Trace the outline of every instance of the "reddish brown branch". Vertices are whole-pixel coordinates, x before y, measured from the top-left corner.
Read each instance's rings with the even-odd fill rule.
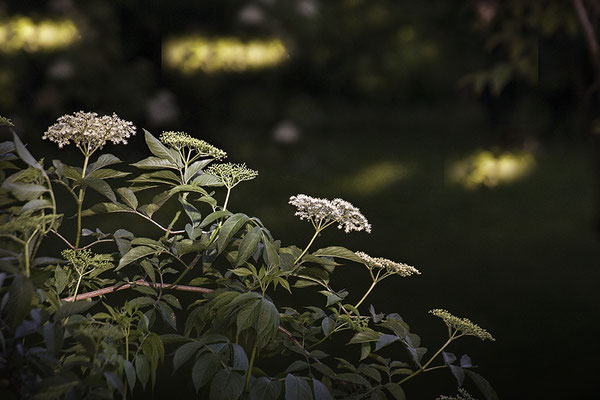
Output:
[[[157,283],[149,282],[143,279],[141,279],[119,286],[112,286],[85,293],[79,294],[77,296],[77,301],[88,299],[132,288],[136,286],[146,286],[156,288],[174,290],[191,292],[208,293],[212,292],[213,289],[192,286],[180,285],[176,285],[165,283]],[[294,336],[293,338],[293,334],[279,324],[278,330],[287,336],[295,345],[303,350],[308,355],[310,354]],[[73,295],[62,299],[64,301],[69,302],[73,302]]]

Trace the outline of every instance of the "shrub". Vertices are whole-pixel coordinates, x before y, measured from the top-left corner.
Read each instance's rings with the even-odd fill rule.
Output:
[[[257,218],[227,209],[232,189],[258,175],[244,164],[216,163],[227,156],[224,151],[182,132],[165,132],[158,139],[144,130],[145,140],[152,156],[131,164],[134,174],[114,168],[122,161],[113,155],[101,152],[107,141],[124,144],[135,131],[133,124],[116,117],[81,112],[61,117],[42,137],[63,146],[74,145],[83,155],[82,167],[71,166],[54,159],[48,168],[43,160],[36,160],[13,131],[14,141],[0,143],[0,204],[0,238],[2,245],[0,291],[0,391],[16,398],[118,398],[154,388],[158,372],[168,369],[189,375],[195,391],[205,399],[404,399],[403,383],[434,369],[449,369],[461,387],[468,376],[489,400],[497,397],[487,381],[475,372],[470,358],[464,354],[460,359],[445,350],[451,342],[468,335],[493,341],[492,335],[467,319],[455,317],[443,309],[430,311],[447,325],[448,339],[432,356],[399,315],[376,313],[374,307],[365,308],[365,300],[379,282],[391,276],[406,278],[421,273],[412,266],[335,246],[313,250],[313,241],[331,226],[346,231],[371,231],[371,225],[359,209],[343,199],[320,199],[301,194],[289,198],[299,218],[313,224],[314,234],[305,247],[283,246]],[[363,265],[371,279],[371,285],[361,297],[331,287],[329,278],[343,262]],[[82,226],[84,216],[131,214],[148,227],[144,236],[135,236],[126,220],[114,233]],[[274,303],[274,291],[314,287],[325,300],[312,301],[300,310]],[[331,338],[347,338],[357,354],[327,355],[321,347]],[[76,217],[77,229],[72,236],[62,224],[66,215]],[[96,191],[109,201],[89,205],[88,190]],[[57,202],[56,190],[66,191],[73,202]],[[48,236],[62,246],[39,247]],[[224,191],[226,200],[219,204],[215,191]]]

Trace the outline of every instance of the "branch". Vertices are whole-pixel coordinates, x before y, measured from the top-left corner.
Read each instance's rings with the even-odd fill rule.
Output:
[[[176,285],[165,283],[157,283],[149,282],[143,279],[140,279],[117,287],[116,285],[77,295],[77,301],[88,299],[132,288],[136,286],[146,286],[155,288],[176,290],[181,291],[205,293],[209,293],[214,290],[201,287],[182,285]],[[298,347],[303,350],[308,355],[310,354],[294,336],[293,338],[293,334],[279,324],[278,330],[284,334]],[[68,296],[70,297],[63,298],[62,301],[71,302],[73,301],[73,296]]]

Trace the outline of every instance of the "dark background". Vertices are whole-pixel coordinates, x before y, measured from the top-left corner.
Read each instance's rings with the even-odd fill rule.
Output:
[[[450,351],[468,352],[503,399],[594,399],[598,392],[598,287],[597,170],[594,157],[594,99],[586,94],[593,74],[583,37],[569,1],[446,1],[320,0],[84,1],[55,0],[51,1],[0,1],[0,18],[4,23],[19,15],[37,20],[70,18],[77,25],[80,37],[68,47],[42,51],[0,51],[0,115],[11,118],[35,157],[81,162],[73,147],[59,151],[53,143],[41,141],[42,132],[60,116],[80,110],[113,113],[134,122],[140,132],[127,147],[109,146],[105,149],[131,162],[147,155],[140,128],[159,134],[163,130],[182,130],[227,150],[231,162],[244,162],[261,172],[259,178],[234,190],[230,208],[260,217],[282,243],[303,246],[312,233],[309,225],[295,219],[288,196],[301,193],[319,197],[341,197],[357,205],[373,225],[373,234],[327,231],[316,246],[339,245],[414,265],[422,271],[421,276],[385,280],[369,300],[381,312],[399,312],[432,351],[442,344],[446,328],[426,311],[440,307],[475,321],[496,336],[495,344],[467,337]],[[236,37],[242,40],[280,38],[288,50],[288,59],[275,67],[250,70],[182,73],[162,64],[162,47],[167,39],[195,33],[207,38]],[[520,179],[496,185],[490,182],[468,189],[447,178],[454,162],[485,149],[495,154],[528,154],[534,161],[530,173]],[[405,385],[410,399],[430,399],[455,392],[455,379],[446,371],[435,371]],[[365,272],[356,266],[340,267],[332,284],[357,296],[365,289]]]

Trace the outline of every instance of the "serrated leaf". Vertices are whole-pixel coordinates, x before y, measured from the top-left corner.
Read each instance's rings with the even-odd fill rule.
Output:
[[[401,338],[395,335],[386,334],[382,334],[377,341],[375,348],[375,352],[386,346],[392,343],[401,339]]]
[[[82,300],[83,301],[67,302],[62,300],[60,307],[54,317],[54,320],[57,321],[75,314],[79,314],[85,312],[97,303],[96,301],[92,301]]]
[[[388,392],[397,400],[406,400],[406,396],[403,390],[399,384],[391,382],[388,383],[384,385]]]
[[[105,168],[103,169],[99,169],[92,172],[86,175],[86,178],[106,179],[113,179],[123,177],[131,174],[130,173],[115,170],[113,169]]]
[[[177,165],[177,161],[167,147],[162,144],[162,143],[146,130],[144,128],[145,140],[147,145],[150,151],[156,156],[162,159],[168,160],[170,162]]]
[[[119,264],[115,271],[117,271],[121,269],[127,265],[141,258],[153,255],[158,251],[154,248],[146,246],[139,246],[131,248],[120,260]]]
[[[247,400],[277,400],[281,392],[282,384],[277,380],[271,380],[265,376],[260,378],[256,379],[251,383],[249,396]]]
[[[45,199],[34,199],[29,201],[22,207],[20,212],[23,213],[29,211],[33,211],[41,209],[49,208],[53,207],[51,202]]]
[[[294,376],[295,375],[287,374],[285,381],[285,400],[312,400],[312,391],[309,384],[302,378]]]
[[[343,247],[337,246],[332,246],[317,250],[311,255],[317,256],[336,257],[345,259],[359,263],[363,263],[362,259],[355,254],[355,253],[350,250]]]
[[[121,198],[124,203],[133,209],[137,209],[138,203],[137,197],[136,197],[134,192],[130,189],[126,187],[122,187],[115,190],[117,191],[117,192]]]
[[[342,373],[336,375],[336,379],[342,380],[348,382],[349,382],[367,387],[369,387],[372,385],[365,378],[360,375],[356,373]]]
[[[20,201],[27,201],[39,198],[42,194],[48,191],[48,190],[45,186],[34,184],[16,183],[12,183],[8,185],[7,189],[11,191],[14,196]]]
[[[109,184],[104,181],[104,180],[92,177],[86,177],[80,182],[84,185],[88,186],[106,197],[113,202],[117,201],[116,197]]]
[[[136,373],[135,368],[131,362],[127,360],[123,360],[123,368],[126,376],[130,391],[133,391],[136,381]]]
[[[378,332],[369,329],[366,330],[355,334],[348,344],[364,343],[371,342],[377,342],[382,334]]]
[[[167,168],[174,169],[178,169],[176,164],[166,159],[151,156],[145,159],[139,161],[130,165],[140,169],[162,169]]]
[[[197,391],[208,383],[215,374],[216,372],[220,370],[221,366],[219,359],[214,356],[213,353],[207,352],[209,353],[205,353],[197,359],[192,369],[192,380]]]
[[[171,326],[174,330],[177,330],[176,323],[176,317],[174,312],[170,306],[164,302],[162,302],[162,301],[158,303],[161,316],[165,322]]]
[[[466,369],[464,371],[472,380],[484,396],[486,400],[499,400],[498,396],[494,390],[491,385],[485,378],[478,374],[470,370]]]
[[[8,291],[8,299],[6,304],[6,308],[8,311],[9,320],[14,328],[26,317],[30,310],[34,289],[32,281],[23,275],[16,275]]]
[[[204,344],[198,341],[192,341],[194,342],[185,343],[175,351],[173,362],[173,372],[175,372],[188,360],[200,349],[202,348]]]
[[[135,367],[137,376],[141,383],[143,388],[145,389],[147,383],[150,376],[150,364],[147,358],[143,354],[138,354],[135,359]]]
[[[240,396],[244,388],[244,377],[239,373],[225,369],[222,369],[216,373],[212,380],[210,389],[209,400],[237,400]]]
[[[279,266],[279,259],[275,244],[272,241],[269,237],[263,234],[262,241],[264,245],[263,257],[267,266],[271,270]]]
[[[13,132],[13,140],[16,152],[23,161],[29,165],[39,170],[43,171],[42,167],[26,148],[24,144],[23,144],[18,136]]]
[[[224,186],[224,184],[220,178],[209,174],[202,174],[191,180],[194,185],[200,186],[215,187],[219,187]]]
[[[314,400],[333,400],[333,398],[331,394],[327,388],[322,382],[318,380],[313,378],[312,380],[313,384]]]
[[[191,179],[207,165],[214,160],[209,158],[209,159],[200,160],[196,161],[193,163],[185,170],[184,175],[184,181],[187,182]]]
[[[97,161],[93,163],[90,164],[88,168],[88,173],[90,173],[104,167],[118,163],[122,162],[119,158],[111,154],[106,153],[108,154],[103,154],[99,156]]]
[[[230,211],[226,210],[220,210],[222,211],[217,211],[212,213],[205,217],[205,219],[201,222],[200,227],[203,228],[207,226],[218,219],[225,217],[226,217],[232,214]]]
[[[219,236],[217,240],[217,244],[218,254],[222,253],[232,237],[243,227],[250,218],[246,215],[241,213],[237,213],[230,216],[223,224],[219,233]]]
[[[238,253],[236,262],[235,266],[238,267],[246,262],[255,252],[257,247],[260,240],[260,227],[255,227],[247,233],[242,240],[238,248]]]

